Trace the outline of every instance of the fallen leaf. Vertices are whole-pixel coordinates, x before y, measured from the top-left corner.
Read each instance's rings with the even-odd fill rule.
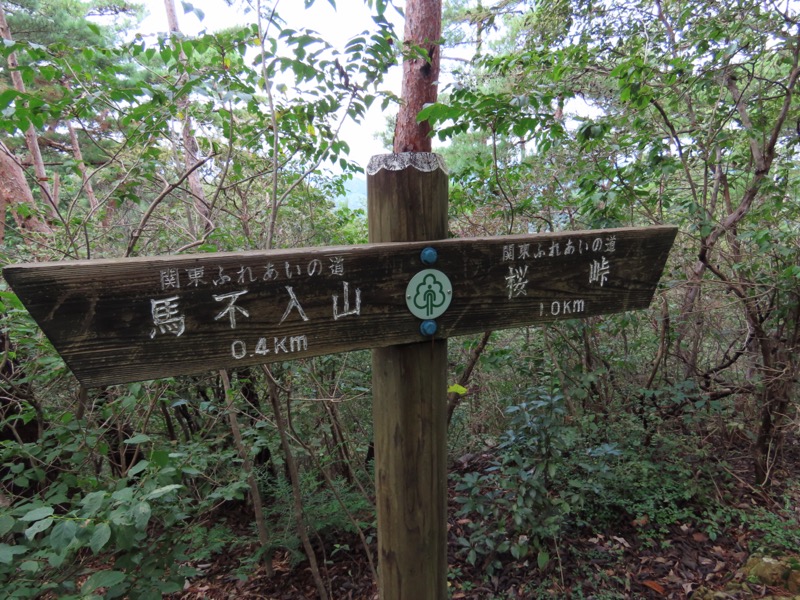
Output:
[[[665,596],[666,592],[665,588],[658,583],[654,581],[650,580],[643,581],[643,585],[658,593]]]
[[[623,538],[618,536],[611,536],[611,540],[612,539],[623,545],[624,547],[629,548],[630,548],[630,544]]]
[[[692,538],[697,542],[705,542],[709,540],[708,536],[704,533],[700,532],[696,532],[692,534]]]
[[[648,515],[644,515],[632,521],[632,525],[635,527],[643,527],[649,523],[649,517]]]

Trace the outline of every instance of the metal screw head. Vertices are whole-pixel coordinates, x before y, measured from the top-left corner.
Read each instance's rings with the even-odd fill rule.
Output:
[[[432,320],[424,320],[420,325],[420,333],[424,336],[430,337],[434,335],[438,329],[436,321]]]
[[[435,248],[431,247],[426,247],[421,251],[420,256],[421,262],[426,265],[431,265],[435,264],[438,258],[438,253]]]

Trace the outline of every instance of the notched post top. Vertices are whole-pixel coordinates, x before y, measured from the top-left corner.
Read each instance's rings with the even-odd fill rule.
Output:
[[[442,156],[429,152],[401,152],[399,153],[385,154],[372,156],[367,166],[366,172],[368,176],[373,176],[382,170],[393,171],[401,171],[409,168],[413,168],[421,172],[433,172],[437,170],[443,171],[445,175],[448,173],[445,162]]]

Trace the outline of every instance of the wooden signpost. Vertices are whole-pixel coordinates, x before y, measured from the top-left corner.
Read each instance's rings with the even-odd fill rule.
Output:
[[[501,237],[446,239],[447,177],[439,157],[424,152],[374,157],[368,177],[370,245],[28,264],[5,267],[2,273],[83,386],[94,387],[373,347],[373,381],[380,578],[382,598],[446,598],[446,339],[453,336],[645,308],[650,302],[676,233],[676,227],[630,228]]]

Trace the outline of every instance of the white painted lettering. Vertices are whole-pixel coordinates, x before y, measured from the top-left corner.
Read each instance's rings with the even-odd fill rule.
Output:
[[[212,281],[213,285],[216,286],[222,285],[230,282],[231,280],[230,276],[224,274],[224,270],[222,266],[218,266],[219,273],[217,278]]]
[[[160,271],[160,278],[162,290],[173,288],[177,289],[180,288],[179,272],[177,268],[169,268]]]
[[[303,335],[291,337],[289,341],[290,347],[290,352],[298,352],[307,350],[308,347],[307,336]]]
[[[288,317],[293,308],[297,310],[303,321],[308,321],[309,319],[306,315],[294,292],[292,286],[285,286],[286,289],[290,297],[290,301],[279,323],[282,324]]]
[[[234,340],[231,345],[231,353],[233,358],[237,360],[243,358],[246,354],[246,347],[244,342],[240,340]]]
[[[241,290],[243,291],[232,292],[225,294],[217,295],[213,295],[214,300],[217,301],[228,300],[229,302],[225,309],[222,310],[219,314],[214,317],[215,321],[223,318],[227,315],[229,319],[231,329],[236,329],[236,311],[239,311],[243,316],[248,317],[250,316],[248,311],[239,306],[235,305],[236,299],[249,292],[246,290]]]
[[[350,306],[349,287],[349,282],[343,282],[343,309],[341,314],[338,309],[338,295],[332,295],[333,307],[333,316],[334,320],[347,316],[355,315],[356,316],[360,315],[361,301],[361,296],[359,287],[355,289],[355,307],[351,310]]]
[[[255,349],[255,353],[259,355],[267,355],[270,351],[267,345],[267,341],[265,337],[261,337],[258,341]]]
[[[526,290],[528,282],[527,276],[528,270],[528,264],[520,267],[509,266],[509,274],[505,277],[507,290],[509,299],[523,295],[528,295]]]
[[[203,280],[204,272],[204,268],[202,265],[197,267],[191,267],[185,269],[188,280],[189,280],[188,285],[190,286],[199,287],[200,284],[204,284],[207,283]]]
[[[155,300],[151,299],[151,313],[154,327],[150,333],[150,339],[154,338],[158,332],[162,334],[169,333],[177,337],[181,336],[185,330],[185,317],[180,312],[178,305],[179,296],[173,296],[168,298]]]
[[[599,283],[600,287],[603,287],[607,280],[610,270],[610,265],[605,256],[601,256],[602,261],[593,260],[590,265],[589,276],[589,283]]]
[[[344,258],[341,256],[332,256],[334,257],[329,257],[330,263],[329,267],[332,275],[338,276],[342,276],[344,273]]]
[[[321,260],[317,259],[312,259],[314,260],[310,261],[307,267],[307,274],[311,277],[318,275],[322,273],[323,267]]]
[[[238,278],[237,280],[239,284],[251,283],[257,280],[254,278],[252,272],[252,268],[248,266],[241,266],[237,272]]]

